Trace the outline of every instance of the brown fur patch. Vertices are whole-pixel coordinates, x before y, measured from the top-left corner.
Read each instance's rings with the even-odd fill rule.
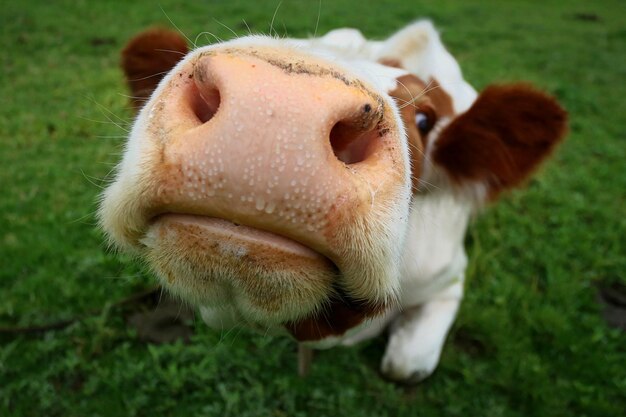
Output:
[[[524,84],[511,84],[513,85],[491,86],[483,91],[469,110],[454,120],[440,135],[433,156],[434,162],[443,167],[455,182],[461,184],[469,181],[486,183],[489,187],[489,197],[493,199],[501,192],[518,185],[524,181],[552,151],[563,138],[567,129],[567,115],[555,99]]]
[[[451,117],[455,114],[451,96],[444,90],[436,79],[432,78],[430,82],[426,85],[426,94],[431,100],[436,111],[438,117]]]
[[[400,60],[399,60],[395,58],[381,58],[378,62],[383,65],[396,68],[402,68],[402,64],[401,64]]]
[[[307,341],[315,341],[323,339],[330,336],[340,336],[350,329],[358,325],[364,320],[378,315],[385,311],[386,306],[361,303],[351,300],[346,295],[341,295],[331,301],[330,305],[323,311],[316,315],[310,316],[298,321],[285,324],[285,328],[300,342]]]
[[[166,73],[170,70],[185,56],[188,51],[186,40],[178,33],[168,29],[154,28],[142,32],[130,40],[121,53],[121,64],[131,91],[131,103],[137,111],[150,96]]]
[[[397,102],[400,109],[400,114],[407,133],[411,160],[413,187],[413,192],[417,191],[424,153],[427,143],[428,134],[423,135],[416,126],[416,115],[419,111],[425,114],[435,123],[439,117],[452,117],[454,113],[451,98],[440,86],[438,82],[433,79],[427,84],[414,75],[408,74],[397,79],[398,86],[390,94]]]

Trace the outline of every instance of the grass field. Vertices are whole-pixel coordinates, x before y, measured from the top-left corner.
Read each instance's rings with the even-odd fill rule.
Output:
[[[317,356],[310,376],[305,380],[296,377],[296,350],[292,341],[238,331],[219,335],[198,322],[189,344],[146,345],[127,324],[117,301],[154,284],[141,266],[107,251],[93,216],[97,194],[119,155],[130,116],[118,59],[119,51],[128,38],[148,25],[170,25],[163,11],[192,38],[206,30],[225,40],[248,29],[267,33],[278,0],[203,2],[164,0],[152,2],[66,0],[48,1],[7,1],[0,12],[0,206],[0,416],[549,416],[619,416],[626,410],[626,334],[606,325],[597,296],[597,286],[626,285],[626,108],[623,89],[626,78],[626,8],[622,1],[497,1],[483,2],[437,1],[322,1],[318,34],[339,26],[359,27],[367,36],[381,38],[420,16],[432,17],[472,85],[481,88],[493,81],[528,80],[556,95],[570,113],[571,132],[566,143],[526,190],[509,195],[474,224],[467,238],[471,258],[466,298],[435,374],[419,387],[403,388],[381,380],[376,371],[385,343],[379,339],[355,348],[325,351]],[[285,1],[277,12],[274,27],[280,35],[303,36],[313,34],[318,18],[318,1]],[[81,319],[62,329],[32,334],[16,334],[12,329],[59,322],[77,317]],[[199,37],[200,45],[213,40],[209,35]]]

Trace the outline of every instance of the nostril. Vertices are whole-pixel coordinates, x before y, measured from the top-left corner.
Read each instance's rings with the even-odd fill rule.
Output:
[[[192,87],[191,98],[191,107],[193,112],[199,121],[203,124],[211,120],[216,113],[220,105],[220,94],[218,88],[213,88],[199,87],[195,82]]]
[[[359,163],[365,160],[374,153],[380,141],[379,129],[375,125],[374,128],[365,129],[349,121],[344,120],[335,124],[330,133],[330,143],[336,157],[347,165]]]

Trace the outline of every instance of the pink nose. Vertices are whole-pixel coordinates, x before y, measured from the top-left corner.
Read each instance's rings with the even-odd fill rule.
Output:
[[[150,110],[148,128],[162,145],[162,166],[156,174],[161,183],[154,201],[154,212],[180,212],[205,215],[264,229],[296,239],[332,258],[334,254],[328,247],[336,222],[349,221],[371,209],[378,189],[401,182],[404,174],[398,143],[398,130],[391,111],[382,98],[358,81],[325,63],[301,59],[272,50],[232,48],[217,52],[208,52],[183,67],[162,91]]]

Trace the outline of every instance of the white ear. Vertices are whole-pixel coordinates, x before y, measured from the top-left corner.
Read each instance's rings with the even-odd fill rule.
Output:
[[[458,63],[446,49],[441,41],[440,36],[430,20],[420,20],[402,29],[382,43],[377,51],[377,60],[387,59],[399,61],[402,67],[426,81],[436,79],[441,86],[452,98],[455,112],[460,113],[466,111],[471,105],[477,96],[476,91],[464,80]]]
[[[321,43],[333,47],[338,47],[353,51],[360,51],[366,45],[367,41],[359,30],[350,28],[342,28],[340,29],[336,29],[329,32],[320,38]]]

